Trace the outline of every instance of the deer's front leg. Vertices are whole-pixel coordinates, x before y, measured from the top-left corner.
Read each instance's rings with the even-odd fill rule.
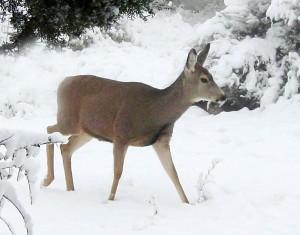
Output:
[[[162,165],[174,184],[179,195],[183,203],[189,203],[189,202],[181,185],[178,176],[177,172],[172,160],[171,151],[170,153],[169,138],[167,137],[163,137],[158,139],[158,140],[153,146],[159,158]]]
[[[123,170],[124,161],[127,149],[128,149],[128,145],[120,143],[121,142],[116,141],[114,144],[113,148],[114,162],[114,176],[112,185],[110,195],[108,199],[110,200],[114,200],[117,189]]]

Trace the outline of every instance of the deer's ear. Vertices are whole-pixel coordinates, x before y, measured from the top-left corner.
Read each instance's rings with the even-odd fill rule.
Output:
[[[197,53],[195,49],[193,49],[195,48],[191,49],[189,53],[187,58],[186,65],[185,67],[189,70],[193,71],[195,70],[195,66],[197,62]]]
[[[210,43],[208,43],[205,47],[199,54],[197,60],[197,61],[201,66],[203,65],[206,59],[210,49]]]

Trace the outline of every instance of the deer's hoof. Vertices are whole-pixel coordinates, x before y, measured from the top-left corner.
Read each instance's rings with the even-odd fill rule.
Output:
[[[74,186],[69,186],[71,187],[67,187],[66,190],[69,191],[75,191],[75,190]]]
[[[182,203],[189,204],[190,204],[189,199],[188,201],[187,197],[183,197],[185,198],[182,198]]]
[[[109,198],[107,199],[110,200],[114,200],[115,199],[115,195],[114,194],[110,194]]]
[[[43,187],[47,187],[54,181],[54,177],[50,177],[48,176],[43,180],[42,185]]]

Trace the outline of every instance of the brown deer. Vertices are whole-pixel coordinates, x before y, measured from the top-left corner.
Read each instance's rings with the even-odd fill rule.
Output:
[[[182,201],[188,204],[188,200],[180,183],[172,158],[169,145],[174,125],[177,119],[194,103],[200,100],[219,101],[225,100],[225,94],[215,83],[211,74],[203,66],[211,45],[207,44],[203,51],[198,56],[195,49],[190,50],[184,70],[173,84],[164,89],[158,89],[142,83],[132,82],[121,82],[102,78],[90,75],[82,75],[69,77],[62,81],[58,89],[58,101],[57,124],[47,127],[48,133],[59,132],[65,135],[70,135],[68,143],[61,146],[67,191],[74,190],[71,163],[72,154],[79,148],[93,138],[113,143],[114,167],[113,180],[109,200],[114,200],[120,178],[122,174],[125,155],[129,146],[147,146],[152,145],[158,156],[165,170],[171,179]],[[48,173],[43,182],[44,187],[50,185],[54,178],[54,145],[47,145],[47,154]]]

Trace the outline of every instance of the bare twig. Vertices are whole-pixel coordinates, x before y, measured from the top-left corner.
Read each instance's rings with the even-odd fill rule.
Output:
[[[0,145],[3,145],[5,141],[6,141],[14,136],[15,135],[12,135],[0,141]]]
[[[33,203],[33,196],[32,192],[31,183],[28,177],[28,173],[25,173],[28,185],[29,194],[30,198],[31,206]]]
[[[25,228],[26,226],[27,235],[31,235],[32,234],[31,230],[28,225],[27,223],[28,223],[27,219],[28,219],[25,215],[25,213],[22,208],[20,204],[18,204],[5,195],[2,197],[4,198],[12,204],[17,210],[23,219],[25,226],[26,224]]]
[[[207,200],[208,199],[207,194],[205,191],[205,186],[206,186],[208,182],[212,172],[215,168],[221,161],[219,160],[213,160],[210,167],[208,169],[205,174],[200,172],[197,184],[197,190],[198,194],[197,203],[200,203]]]
[[[0,216],[0,219],[6,226],[11,233],[12,235],[16,235],[16,234],[13,229],[13,228],[8,221],[4,218]]]

